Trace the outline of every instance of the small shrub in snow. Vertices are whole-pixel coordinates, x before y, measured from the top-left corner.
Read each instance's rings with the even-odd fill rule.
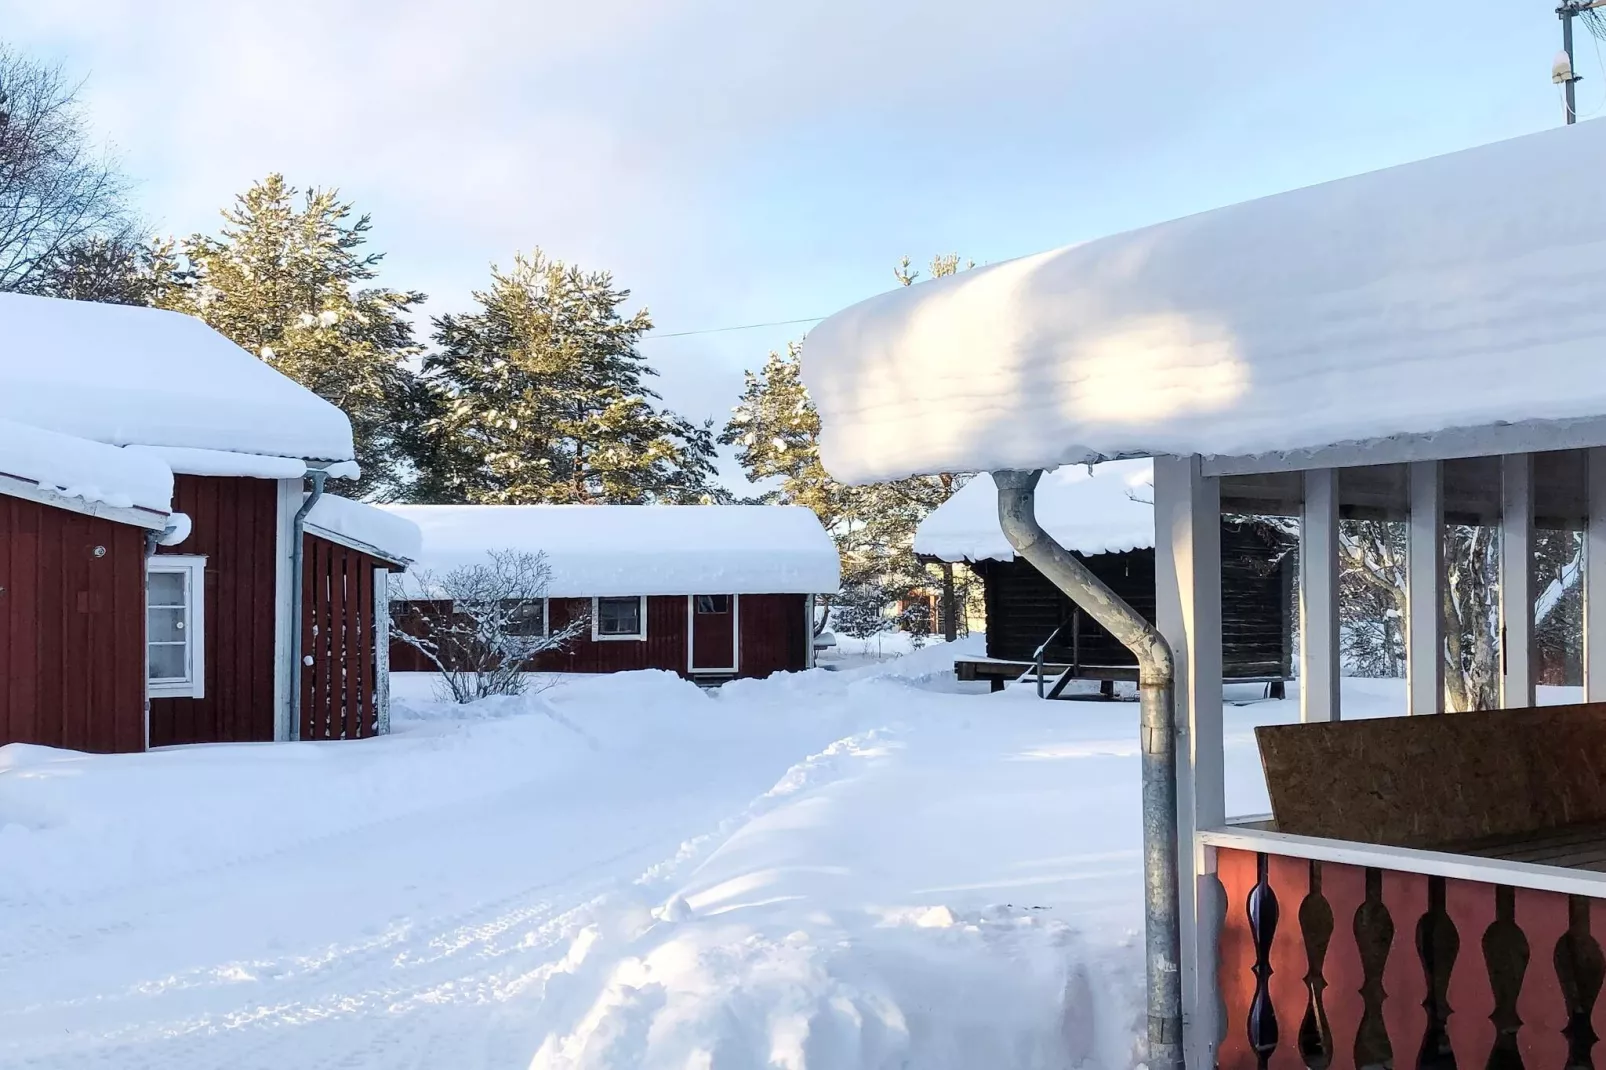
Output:
[[[392,635],[420,652],[436,668],[451,699],[464,704],[487,696],[521,694],[529,685],[525,674],[538,654],[561,648],[590,625],[583,617],[553,632],[544,609],[550,571],[543,554],[509,550],[490,552],[488,563],[461,567],[439,576],[426,570],[413,572],[412,582],[433,595],[433,600],[409,602],[405,620],[392,619]]]

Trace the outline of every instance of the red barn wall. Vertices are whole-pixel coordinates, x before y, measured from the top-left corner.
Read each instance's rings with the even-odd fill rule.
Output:
[[[144,652],[144,529],[12,497],[0,495],[0,743],[23,742],[99,752],[128,752],[144,750],[145,657]]]
[[[564,649],[540,655],[532,667],[537,672],[602,673],[652,668],[688,674],[687,596],[651,596],[647,597],[647,640],[594,641],[587,629]],[[806,595],[740,595],[739,600],[740,626],[740,677],[762,677],[776,671],[799,670],[806,668],[810,641],[805,615]],[[549,626],[555,631],[590,612],[590,598],[553,599],[549,603]],[[435,669],[413,646],[399,640],[391,642],[390,669],[399,672],[427,672]],[[408,627],[404,603],[397,603],[398,618]]]
[[[806,612],[810,596],[790,594],[740,595],[740,676],[745,677],[763,677],[779,671],[800,671],[807,668],[812,637]]]
[[[204,646],[204,698],[152,698],[150,745],[230,741],[270,741],[274,739],[275,579],[278,490],[275,480],[177,475],[172,508],[187,514],[193,523],[190,536],[178,546],[159,548],[159,553],[206,555],[204,596],[206,628]]]

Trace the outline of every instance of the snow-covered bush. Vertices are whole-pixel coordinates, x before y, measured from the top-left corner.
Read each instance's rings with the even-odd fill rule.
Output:
[[[430,595],[429,599],[412,601],[401,619],[392,618],[392,635],[420,652],[436,668],[451,699],[463,704],[486,696],[518,694],[527,688],[526,672],[538,654],[561,648],[590,626],[583,616],[554,631],[548,625],[545,596],[551,572],[543,554],[510,550],[491,551],[487,563],[456,568],[440,576],[426,570],[414,571],[408,581]]]

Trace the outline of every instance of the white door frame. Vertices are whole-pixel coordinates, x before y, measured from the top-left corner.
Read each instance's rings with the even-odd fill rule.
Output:
[[[699,667],[695,665],[695,644],[696,622],[695,601],[698,595],[687,595],[687,675],[735,674],[739,672],[740,630],[740,595],[730,594],[732,638],[732,653],[730,667]]]

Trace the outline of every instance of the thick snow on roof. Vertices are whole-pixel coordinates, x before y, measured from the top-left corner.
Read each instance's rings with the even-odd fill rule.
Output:
[[[170,512],[173,481],[172,471],[158,458],[134,453],[111,446],[0,418],[0,476],[21,480],[62,496],[117,508],[135,508],[152,512],[152,527]]]
[[[191,316],[159,310],[0,293],[0,416],[46,426],[53,430],[114,445],[138,444],[340,461],[354,457],[349,422],[341,411]]]
[[[861,482],[920,473],[1047,467],[1090,459],[1168,454],[1249,455],[1503,423],[1606,416],[1606,303],[1606,200],[1579,193],[1582,177],[1606,172],[1606,120],[1554,130],[1300,190],[899,289],[836,314],[808,333],[802,375],[823,418],[822,460],[837,478]]]
[[[1045,530],[1067,549],[1087,555],[1122,552],[1154,545],[1152,466],[1148,460],[1113,461],[1090,467],[1083,465],[1065,466],[1043,476],[1036,491],[1036,517]],[[1015,554],[999,526],[996,487],[990,475],[983,472],[925,518],[916,531],[915,552],[948,561],[1014,560]]]
[[[523,506],[387,506],[382,508],[417,524],[423,530],[423,548],[413,569],[441,576],[456,568],[485,563],[491,551],[508,549],[544,553],[551,571],[548,594],[555,597],[706,594],[831,593],[839,587],[839,558],[834,544],[810,509],[784,506],[630,506],[539,505]]]
[[[325,492],[314,505],[304,520],[305,530],[339,543],[370,552],[383,559],[405,565],[417,560],[422,550],[422,534],[416,523],[389,510]]]

